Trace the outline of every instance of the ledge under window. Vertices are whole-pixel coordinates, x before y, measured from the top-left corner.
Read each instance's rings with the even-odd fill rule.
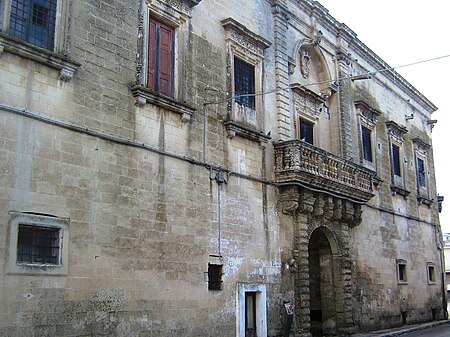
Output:
[[[267,143],[271,138],[271,137],[261,132],[256,131],[242,125],[234,121],[226,121],[224,125],[228,135],[228,138],[232,139],[236,135],[249,139],[253,141],[258,142],[261,148],[265,148]]]
[[[422,204],[427,205],[429,208],[431,205],[434,201],[433,199],[430,199],[426,197],[420,196],[417,197],[417,198],[419,205]]]
[[[143,107],[146,103],[155,105],[173,112],[180,114],[183,122],[189,122],[192,116],[197,109],[185,103],[182,103],[172,98],[153,91],[143,86],[139,85],[136,85],[130,88],[132,94],[136,101],[136,104]]]
[[[49,67],[60,71],[59,78],[64,81],[70,81],[73,77],[75,72],[81,65],[81,64],[64,56],[48,50],[40,48],[16,38],[10,36],[4,33],[0,32],[0,55],[4,52],[8,52],[31,60]]]
[[[397,194],[402,196],[406,199],[407,197],[410,193],[411,192],[401,187],[395,185],[391,185],[390,188],[392,192],[393,195],[397,195]]]

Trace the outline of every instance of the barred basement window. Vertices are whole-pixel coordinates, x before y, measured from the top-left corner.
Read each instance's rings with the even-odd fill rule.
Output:
[[[59,228],[52,228],[40,227],[25,225],[19,225],[17,248],[17,263],[48,264],[58,265],[60,252]]]
[[[208,290],[212,290],[213,291],[218,290],[222,290],[222,275],[223,275],[222,271],[223,265],[211,264],[210,262],[208,265]]]
[[[247,63],[236,57],[234,59],[234,71],[235,101],[239,104],[248,108],[255,109],[255,69],[253,65]]]
[[[12,0],[11,5],[10,14],[9,29],[8,31],[9,35],[16,37],[22,40],[39,47],[50,50],[54,49],[57,0],[37,0],[33,1],[27,0]]]
[[[70,221],[68,218],[47,214],[28,212],[23,212],[9,211],[10,217],[8,233],[8,254],[6,270],[8,274],[45,275],[68,275],[69,237],[69,225]]]

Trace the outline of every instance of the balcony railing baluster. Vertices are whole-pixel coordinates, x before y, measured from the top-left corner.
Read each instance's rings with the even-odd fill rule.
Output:
[[[374,172],[354,163],[322,150],[299,140],[292,140],[274,144],[275,150],[275,164],[276,162],[275,176],[278,183],[285,184],[292,184],[301,183],[308,184],[315,188],[327,189],[331,192],[344,195],[357,199],[368,201],[372,196],[372,177],[376,176]],[[327,179],[330,183],[325,183]]]

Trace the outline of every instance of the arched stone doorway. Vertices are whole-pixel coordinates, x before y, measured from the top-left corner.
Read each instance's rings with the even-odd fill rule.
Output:
[[[339,270],[337,261],[335,261],[335,253],[336,246],[334,240],[326,228],[320,227],[315,230],[311,234],[308,246],[309,278],[310,309],[311,335],[314,337],[335,335],[337,326],[337,312],[336,305],[339,294],[336,290],[338,283]]]

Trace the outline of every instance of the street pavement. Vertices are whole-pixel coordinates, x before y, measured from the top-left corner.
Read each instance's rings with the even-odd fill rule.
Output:
[[[395,336],[414,337],[450,337],[450,320],[444,320],[442,321],[436,321],[422,324],[410,325],[392,329],[352,335],[352,337],[391,337]]]

